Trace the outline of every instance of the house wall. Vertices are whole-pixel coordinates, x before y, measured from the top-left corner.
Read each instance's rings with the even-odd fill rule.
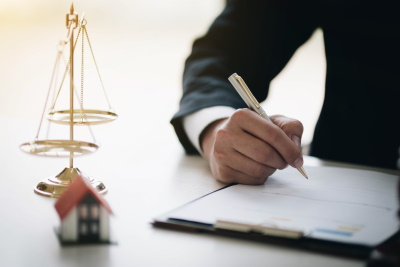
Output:
[[[61,239],[64,241],[75,241],[78,239],[77,224],[77,211],[76,207],[74,207],[61,223],[60,231]]]
[[[100,215],[99,213],[100,219],[100,240],[103,241],[110,241],[110,233],[109,218],[109,214],[107,210],[105,210],[101,205],[100,210]]]

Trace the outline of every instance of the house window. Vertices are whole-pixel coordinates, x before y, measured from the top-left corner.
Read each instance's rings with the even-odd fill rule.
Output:
[[[88,231],[86,223],[81,223],[80,226],[80,234],[85,235],[86,235]]]
[[[83,205],[85,204],[79,206],[79,215],[81,219],[86,219],[88,216],[88,209],[87,205]]]
[[[97,234],[99,230],[98,227],[98,223],[92,223],[91,226],[91,231],[93,234]]]
[[[91,206],[90,215],[92,219],[98,219],[99,217],[99,206],[96,204],[92,204]]]

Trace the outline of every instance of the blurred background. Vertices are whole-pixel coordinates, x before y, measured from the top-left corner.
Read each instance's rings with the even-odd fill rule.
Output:
[[[155,145],[162,145],[165,136],[175,135],[168,121],[177,110],[181,92],[181,79],[184,61],[190,52],[192,41],[203,34],[213,20],[223,8],[225,0],[134,0],[94,1],[74,1],[75,11],[87,19],[87,28],[104,84],[112,106],[119,115],[118,121],[112,124],[97,126],[93,129],[100,142],[107,139],[105,146],[118,148],[119,152],[123,152],[125,143],[145,139]],[[3,131],[10,133],[23,143],[34,139],[43,109],[56,56],[58,42],[66,36],[65,15],[70,9],[71,0],[16,0],[10,1],[0,0],[0,119]],[[322,103],[325,78],[325,64],[322,32],[317,30],[308,43],[299,49],[284,71],[273,81],[269,99],[263,104],[269,114],[284,114],[301,120],[305,127],[303,142],[307,143],[311,141],[313,131]],[[91,87],[97,78],[96,74],[90,75],[94,68],[89,66],[86,73],[85,88]],[[104,97],[100,91],[87,98],[95,102]],[[162,132],[154,133],[149,130],[153,124],[160,124]],[[158,109],[157,116],[151,115],[146,116],[146,109]],[[79,65],[75,76],[79,77]],[[130,125],[130,131],[126,131],[126,125]],[[12,146],[17,149],[19,143]],[[87,54],[87,62],[91,54]]]

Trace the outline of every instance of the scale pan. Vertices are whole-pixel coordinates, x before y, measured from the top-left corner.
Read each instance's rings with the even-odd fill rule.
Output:
[[[72,152],[74,157],[83,155],[88,154],[94,152],[98,149],[98,145],[91,143],[82,141],[70,140],[39,140],[37,141],[27,142],[20,145],[21,150],[27,153],[36,155],[40,156],[55,157],[70,157]]]
[[[106,123],[114,120],[119,116],[115,113],[110,111],[101,110],[85,109],[73,109],[73,125],[86,125],[90,124],[90,125]],[[63,124],[70,124],[70,110],[53,110],[49,112],[47,117],[49,121],[56,123]]]

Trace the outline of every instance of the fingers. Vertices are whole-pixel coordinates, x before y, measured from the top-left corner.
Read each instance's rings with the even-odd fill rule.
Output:
[[[301,139],[303,132],[304,129],[302,124],[300,121],[281,115],[275,115],[270,117],[273,123],[283,130],[290,139],[292,136],[296,136],[300,139]]]
[[[239,132],[237,136],[237,140],[232,145],[235,150],[241,154],[249,158],[258,163],[269,166],[275,169],[282,169],[286,168],[288,164],[280,154],[271,146],[267,143],[253,136],[246,132]]]
[[[296,145],[300,150],[301,148],[301,139],[303,132],[304,128],[301,122],[297,120],[280,115],[273,115],[275,116],[271,116],[271,119],[275,125],[276,125],[283,130],[286,134]]]
[[[231,118],[237,122],[244,131],[263,141],[273,147],[287,163],[296,168],[303,166],[303,159],[299,147],[294,143],[299,141],[294,136],[294,142],[288,135],[301,137],[303,129],[301,123],[299,125],[296,120],[290,119],[287,120],[283,118],[273,117],[278,124],[273,123],[266,120],[250,110],[247,109],[239,110],[234,113]],[[282,126],[288,133],[288,134],[281,128]]]
[[[259,163],[252,160],[243,155],[236,151],[232,150],[229,156],[229,160],[220,157],[224,157],[225,153],[216,153],[217,157],[212,162],[211,168],[215,177],[221,182],[226,183],[236,183],[254,185],[259,185],[265,183],[268,177],[272,175],[276,170],[276,169]]]

